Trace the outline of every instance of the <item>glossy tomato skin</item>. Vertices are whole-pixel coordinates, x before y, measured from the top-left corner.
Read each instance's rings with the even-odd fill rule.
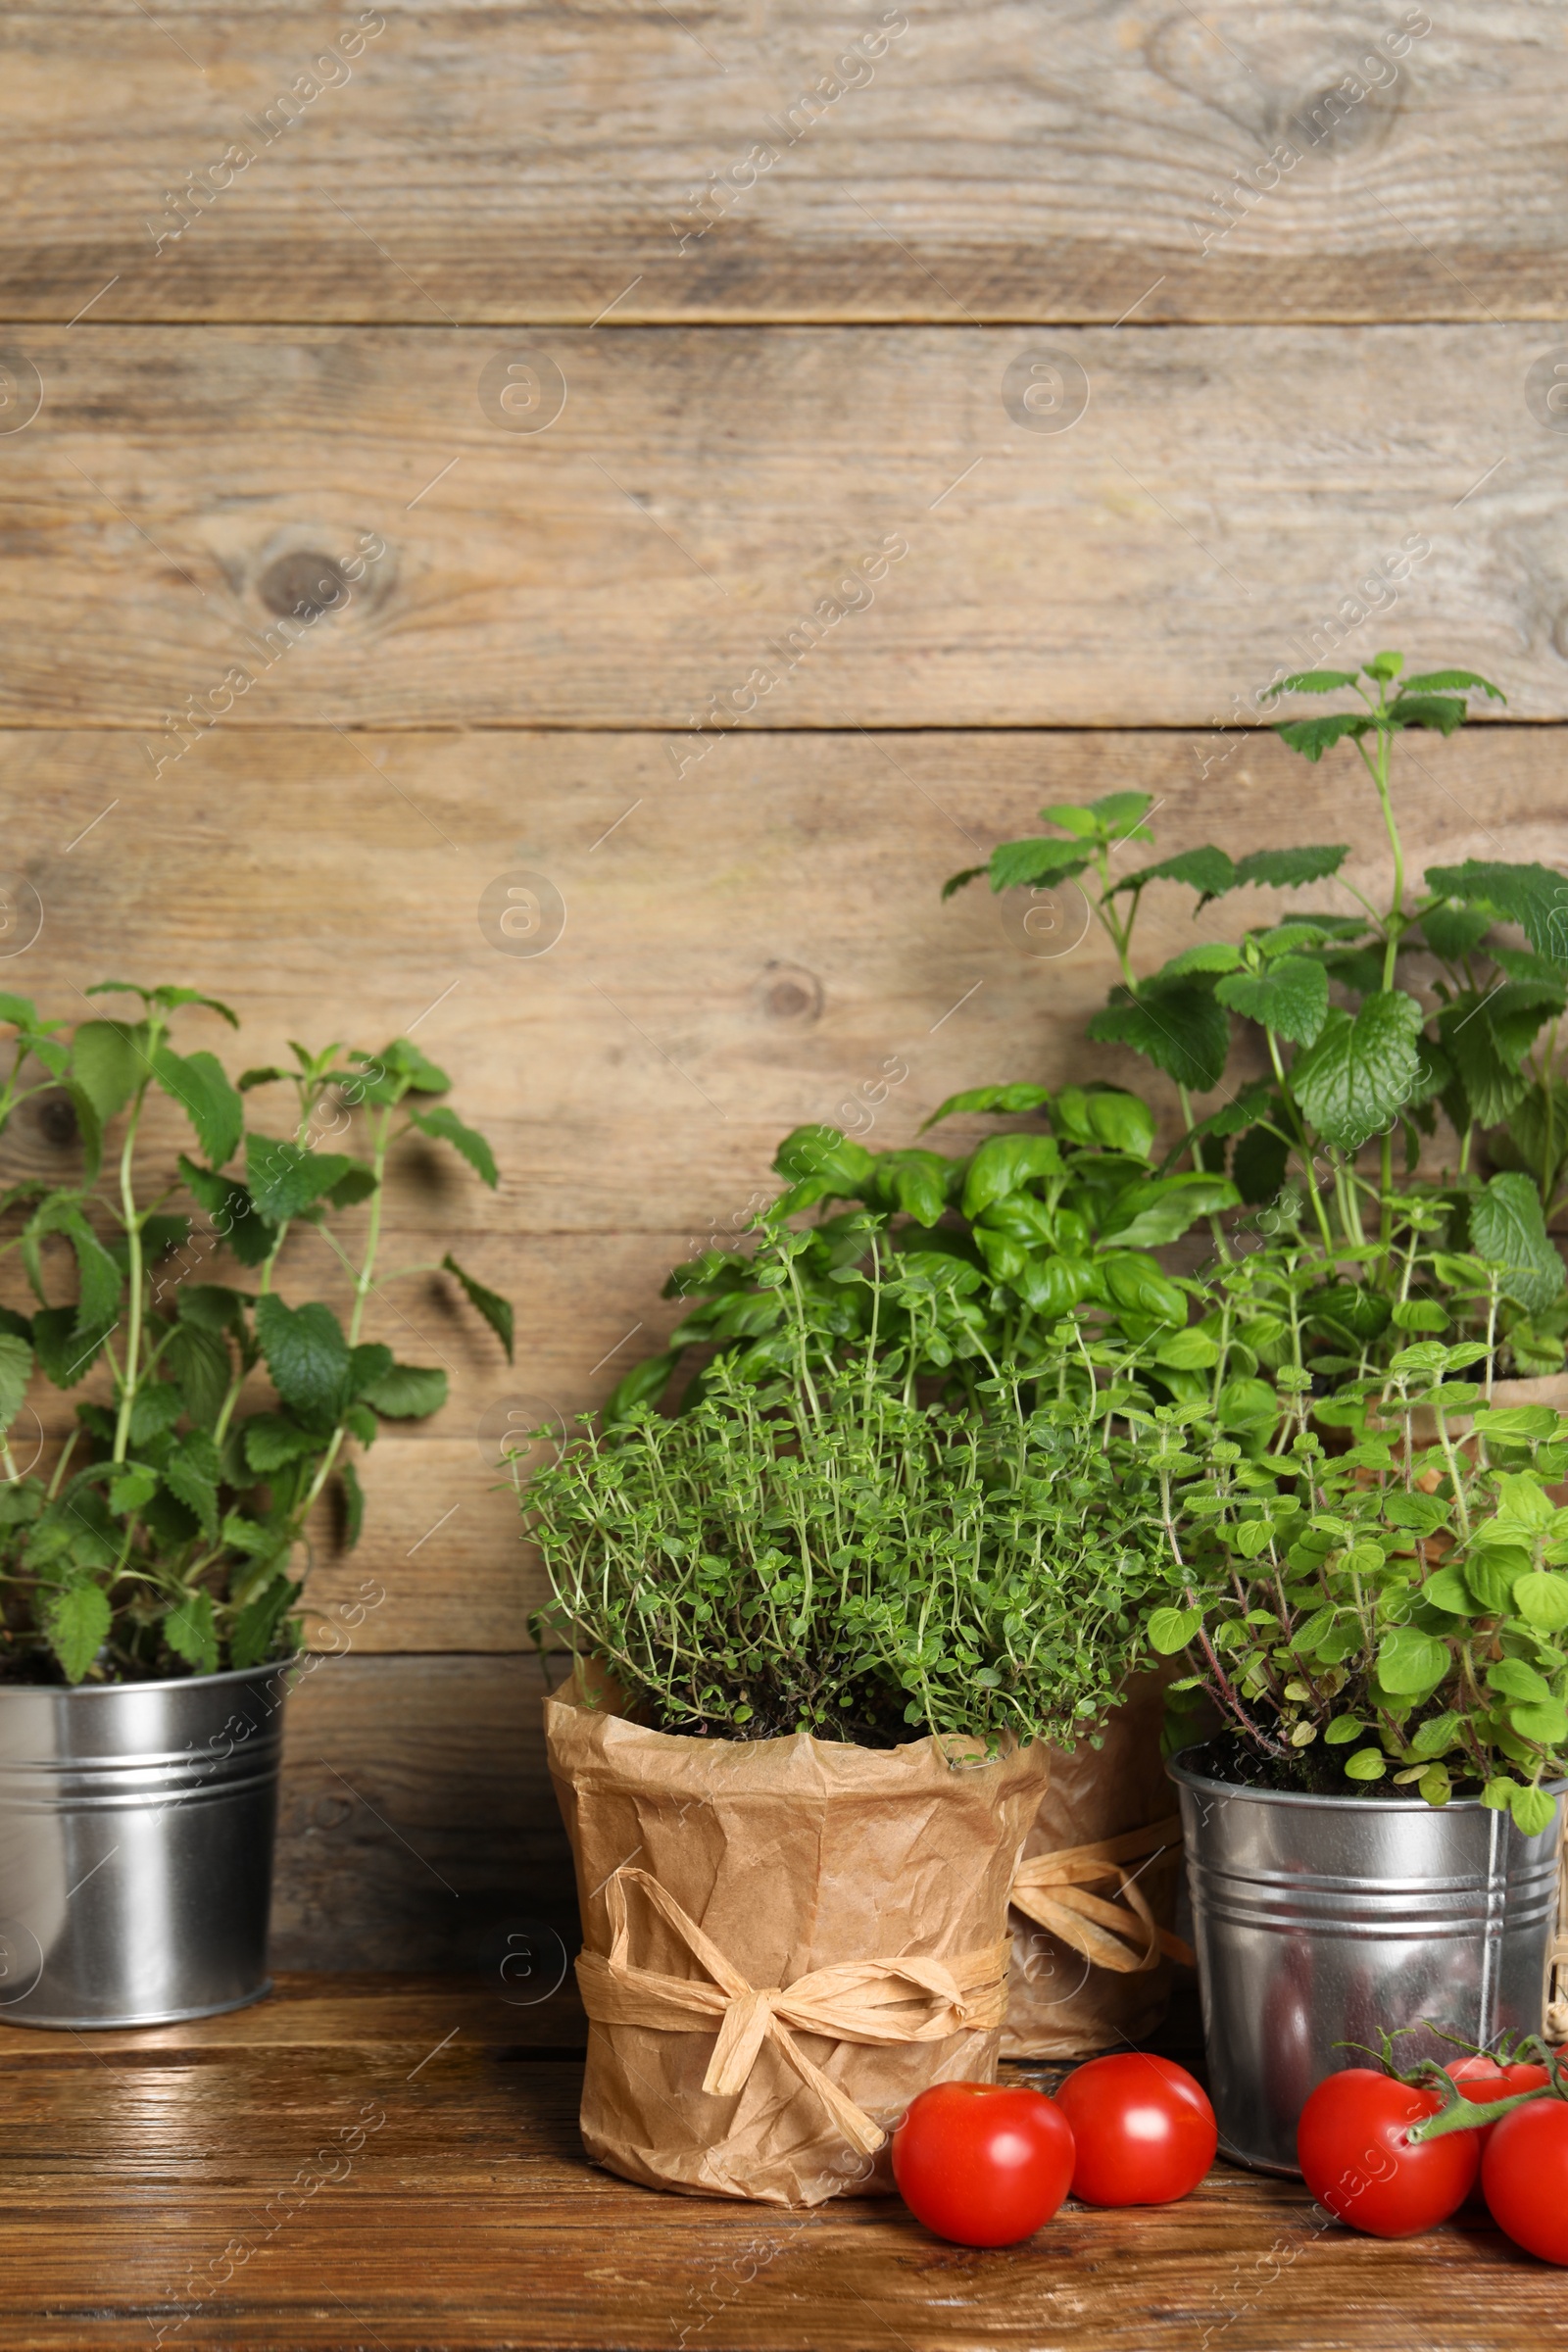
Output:
[[[1445,2070],[1458,2084],[1466,2098],[1483,2105],[1547,2084],[1549,2078],[1545,2067],[1526,2062],[1500,2063],[1488,2055],[1478,2054],[1449,2062]],[[1476,2134],[1483,2151],[1497,2127],[1494,2124],[1481,2128]]]
[[[1518,2244],[1544,2261],[1568,2267],[1568,2102],[1550,2097],[1534,2101],[1503,2118],[1493,2128],[1482,2159],[1481,2178],[1486,2203],[1497,2225]]]
[[[1086,2202],[1105,2207],[1166,2203],[1188,2195],[1208,2171],[1216,2152],[1217,2131],[1213,2110],[1200,2085],[1184,2068],[1151,2053],[1127,2052],[1090,2061],[1070,2074],[1055,2094],[1071,2128],[1077,2151],[1071,2192]]]
[[[1475,2183],[1480,2158],[1479,2132],[1455,2132],[1413,2146],[1404,2139],[1409,2126],[1436,2112],[1442,2101],[1435,2090],[1410,2086],[1372,2069],[1352,2068],[1328,2076],[1309,2096],[1298,2127],[1298,2157],[1306,2185],[1319,2204],[1356,2230],[1384,2237],[1399,2237],[1430,2230],[1457,2210]]]
[[[956,2082],[937,2084],[916,2096],[892,2138],[892,2162],[896,2181],[907,2207],[930,2230],[956,2243],[978,2247],[1009,2245],[1029,2236],[1055,2214],[1067,2193],[1073,2167],[1073,2136],[1059,2108],[1044,2094],[1029,2087]]]

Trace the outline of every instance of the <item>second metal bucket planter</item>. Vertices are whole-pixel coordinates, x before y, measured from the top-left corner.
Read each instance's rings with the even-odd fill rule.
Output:
[[[0,2023],[78,2029],[169,2023],[241,2006],[267,1992],[266,1958],[286,1667],[275,1665],[171,1682],[59,1688],[0,1687]]]
[[[1436,1810],[1417,1798],[1298,1794],[1251,1788],[1206,1776],[1200,1751],[1188,1751],[1169,1766],[1180,1791],[1212,2102],[1224,2153],[1260,2170],[1296,2174],[1296,2125],[1311,2088],[1334,2070],[1370,2062],[1337,2043],[1378,2046],[1380,2031],[1431,2023],[1479,2044],[1509,2029],[1541,2032],[1556,1923],[1561,1792],[1553,1825],[1534,1838],[1522,1837],[1509,1815],[1461,1798]],[[1397,2045],[1402,2058],[1454,2056],[1452,2045],[1414,2034]]]

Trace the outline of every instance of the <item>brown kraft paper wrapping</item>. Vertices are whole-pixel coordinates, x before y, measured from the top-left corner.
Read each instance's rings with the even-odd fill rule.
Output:
[[[1125,1974],[1094,1962],[1016,1908],[1011,1915],[1013,1949],[1002,2055],[1008,2058],[1076,2059],[1147,2037],[1164,2019],[1170,1996],[1170,1960],[1161,1949],[1152,1965]],[[1099,1750],[1083,1740],[1067,1751],[1051,1750],[1050,1783],[1024,1848],[1024,1862],[1108,1839],[1114,1848],[1126,1836],[1175,1816],[1174,1793],[1159,1751],[1164,1684],[1175,1667],[1132,1678],[1125,1700],[1108,1719]],[[1147,1903],[1156,1927],[1168,1933],[1173,1925],[1181,1863],[1179,1820],[1166,1849],[1152,1861],[1146,1852],[1117,1858]],[[1085,1882],[1090,1892],[1122,1910],[1121,1941],[1148,1949],[1148,1929],[1118,1890],[1113,1867]]]
[[[836,2195],[893,2193],[884,2137],[919,2090],[940,2080],[994,2080],[1005,1997],[1008,1889],[1047,1780],[1047,1751],[1037,1746],[954,1770],[929,1737],[884,1751],[796,1737],[750,1742],[668,1736],[584,1704],[568,1690],[544,1702],[550,1768],[574,1856],[585,1948],[578,1975],[591,2020],[580,2127],[588,2156],[623,2178],[683,2192],[812,2207]],[[808,2023],[791,2020],[791,1988]],[[830,2018],[842,2032],[808,2030]]]

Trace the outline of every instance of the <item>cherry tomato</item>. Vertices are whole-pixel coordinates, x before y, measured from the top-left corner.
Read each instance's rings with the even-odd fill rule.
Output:
[[[1494,2220],[1511,2239],[1543,2260],[1568,2266],[1568,2102],[1550,2096],[1519,2108],[1494,2125],[1482,2160],[1482,2183],[1486,2202]]]
[[[1073,2166],[1073,2136],[1058,2107],[1041,2092],[1025,2087],[949,2081],[917,2094],[892,2138],[892,2164],[898,2187],[915,2217],[938,2235],[967,2246],[1000,2246],[1025,2239],[1054,2215],[1067,2193]]]
[[[1148,2053],[1127,2052],[1093,2060],[1077,2068],[1060,2086],[1056,2099],[1071,2128],[1077,2151],[1071,2185],[1074,2196],[1101,2207],[1165,2203],[1188,2195],[1207,2172],[1216,2152],[1217,2132],[1213,2111],[1203,2089],[1187,2071],[1167,2059]]]
[[[1450,2062],[1445,2070],[1459,2084],[1466,2098],[1483,2105],[1547,2084],[1549,2078],[1544,2066],[1519,2061],[1500,2063],[1490,2055],[1478,2054]],[[1497,2125],[1484,2126],[1474,2134],[1484,2151]]]
[[[1474,2184],[1480,2160],[1479,2132],[1459,2131],[1412,2145],[1405,2137],[1407,2127],[1436,2112],[1442,2103],[1438,2091],[1407,2085],[1373,2069],[1350,2068],[1329,2076],[1310,2093],[1298,2127],[1298,2159],[1312,2197],[1337,2217],[1363,2232],[1396,2238],[1431,2229],[1457,2210]]]

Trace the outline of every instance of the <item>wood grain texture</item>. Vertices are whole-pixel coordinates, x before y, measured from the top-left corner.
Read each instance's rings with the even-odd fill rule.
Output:
[[[237,17],[189,0],[147,14],[76,1],[9,14],[2,55],[17,118],[7,147],[13,212],[0,305],[17,318],[110,318],[565,322],[704,319],[1117,320],[1223,320],[1560,318],[1565,294],[1561,116],[1568,89],[1560,18],[1544,0],[1481,0],[1438,17],[1389,1],[1187,10],[1174,6],[868,3],[831,22],[802,1],[704,0],[680,13],[575,0],[482,6],[471,0],[363,13],[384,28],[352,47],[362,11],[264,7]]]
[[[1206,724],[1323,650],[1366,655],[1391,637],[1416,659],[1467,660],[1502,678],[1516,718],[1568,714],[1568,438],[1530,411],[1525,377],[1554,347],[1549,333],[1523,325],[1109,329],[859,328],[504,332],[95,326],[91,319],[21,338],[43,403],[30,424],[0,439],[0,487],[17,515],[0,553],[1,719],[142,727],[171,794],[188,791],[177,721],[399,727],[548,724],[668,728],[672,773],[702,727]],[[525,425],[564,403],[546,430],[513,430],[502,397],[522,397]]]
[[[49,2046],[10,2070],[0,2121],[0,2327],[16,2352],[168,2346],[406,2352],[702,2348],[710,2352],[1123,2352],[1343,2351],[1374,2344],[1456,2352],[1537,2352],[1568,2338],[1558,2280],[1478,2220],[1400,2241],[1369,2240],[1329,2225],[1299,2186],[1219,2167],[1177,2207],[1108,2212],[1069,2204],[1038,2237],[1013,2249],[973,2253],[930,2238],[896,2201],[842,2202],[803,2215],[645,2192],[587,2166],[576,2133],[579,2066],[504,2055],[478,1996],[456,1986],[451,1994],[365,1992],[357,2040],[341,1995],[319,2042],[276,2042],[264,2005],[224,2032],[129,2051],[115,2037],[32,2037]]]
[[[657,737],[593,734],[357,735],[225,726],[156,782],[133,736],[23,730],[2,738],[13,897],[36,889],[42,928],[0,971],[66,1018],[88,1009],[79,992],[106,974],[187,982],[234,1001],[244,1019],[235,1067],[284,1056],[289,1037],[377,1044],[407,1029],[455,1078],[454,1103],[494,1142],[503,1180],[494,1197],[454,1157],[413,1152],[392,1185],[382,1267],[432,1263],[449,1250],[517,1304],[514,1366],[437,1275],[383,1282],[366,1329],[405,1358],[447,1367],[452,1400],[432,1423],[387,1429],[364,1465],[369,1506],[361,1548],[339,1559],[324,1526],[312,1598],[327,1613],[317,1638],[356,1651],[519,1649],[541,1592],[482,1435],[513,1411],[527,1425],[589,1408],[679,1317],[659,1292],[669,1268],[711,1238],[734,1239],[776,1187],[769,1162],[794,1125],[829,1119],[881,1145],[906,1145],[948,1094],[986,1080],[1098,1075],[1144,1088],[1169,1123],[1175,1097],[1132,1054],[1081,1043],[1115,969],[1075,890],[1038,906],[977,886],[943,907],[941,879],[1033,823],[1040,803],[1140,787],[1155,796],[1162,851],[1216,838],[1236,853],[1288,838],[1353,843],[1352,878],[1374,893],[1388,882],[1380,827],[1348,750],[1309,768],[1265,733],[753,733],[720,739],[677,779]],[[1555,861],[1568,808],[1557,729],[1492,727],[1402,748],[1409,871],[1472,855]],[[554,881],[566,926],[546,956],[501,954],[477,920],[485,889],[519,866]],[[1271,912],[1268,896],[1212,906],[1195,926],[1187,891],[1150,892],[1139,954],[1148,969],[1184,945]],[[0,1144],[0,1180],[70,1173],[76,1162],[36,1111],[24,1111]],[[345,1298],[341,1268],[304,1229],[283,1261],[291,1294]],[[287,1097],[251,1095],[252,1117],[282,1132]],[[195,1250],[170,1270],[200,1281],[223,1266]],[[47,1392],[38,1402],[57,1428],[75,1401]],[[181,1132],[172,1115],[159,1131],[170,1162]],[[206,1041],[209,1016],[190,1014],[188,1040]],[[954,1122],[951,1150],[986,1131]],[[4,1295],[25,1298],[12,1257]]]
[[[547,1670],[537,1657],[344,1657],[311,1659],[288,1702],[270,1956],[277,1968],[486,1970],[495,1984],[512,1936],[528,1947],[511,1974],[531,1996],[547,1982],[564,1984],[577,1934],[571,1862],[545,1766],[541,1701]],[[508,2001],[550,2040],[578,2031],[569,1990],[544,2017],[544,2006],[511,1983]]]

